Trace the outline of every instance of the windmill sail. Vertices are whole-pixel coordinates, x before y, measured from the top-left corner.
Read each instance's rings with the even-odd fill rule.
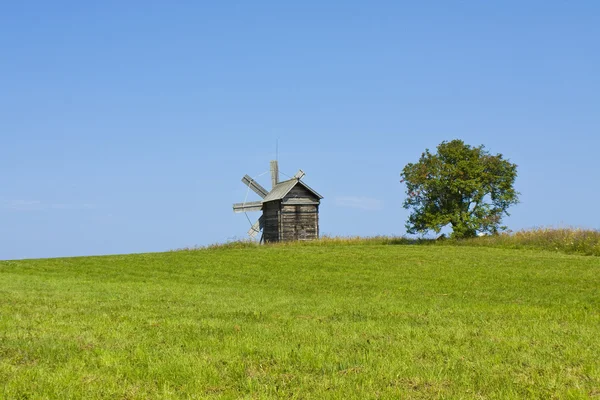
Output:
[[[268,191],[263,187],[255,181],[248,175],[246,175],[242,178],[242,182],[245,184],[252,190],[262,198],[266,197],[268,193]]]
[[[252,201],[254,202],[237,203],[233,204],[233,209],[235,213],[249,212],[254,211],[260,211],[262,208],[262,201]]]

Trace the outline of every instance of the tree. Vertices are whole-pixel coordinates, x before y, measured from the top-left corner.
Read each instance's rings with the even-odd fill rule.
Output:
[[[517,172],[517,165],[503,159],[502,154],[492,155],[482,145],[473,148],[459,139],[437,145],[437,154],[431,154],[427,148],[417,163],[410,163],[405,166],[401,174],[402,180],[406,185],[406,197],[403,207],[412,211],[406,224],[407,231],[412,234],[419,233],[424,234],[431,230],[439,233],[443,227],[451,225],[453,238],[464,238],[476,236],[478,232],[496,234],[500,230],[505,230],[506,226],[500,226],[503,216],[508,214],[507,207],[518,203],[518,194],[513,187]]]

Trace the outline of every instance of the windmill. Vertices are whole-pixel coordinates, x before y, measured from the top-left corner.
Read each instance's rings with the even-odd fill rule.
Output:
[[[251,227],[248,233],[253,239],[262,231],[261,241],[272,242],[295,240],[311,240],[319,237],[318,211],[322,196],[312,189],[301,180],[306,174],[300,169],[291,179],[279,182],[278,161],[271,161],[270,166],[272,188],[269,192],[247,174],[242,178],[242,182],[251,190],[259,196],[262,200],[233,204],[233,211],[237,213],[244,213],[252,211],[262,211],[262,215]]]

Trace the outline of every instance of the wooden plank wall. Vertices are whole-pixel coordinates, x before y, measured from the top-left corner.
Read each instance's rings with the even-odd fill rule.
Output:
[[[308,240],[318,239],[319,235],[319,219],[318,215],[319,207],[319,199],[300,185],[296,185],[281,201],[271,201],[263,204],[263,215],[264,219],[263,238],[265,242]]]
[[[280,239],[284,241],[305,240],[312,240],[317,239],[319,234],[318,229],[318,205],[282,205],[281,212]]]
[[[286,200],[297,198],[312,199],[318,201],[319,199],[315,197],[315,196],[302,186],[298,184],[292,188],[285,197]]]
[[[265,242],[275,242],[279,241],[279,228],[280,224],[279,219],[279,201],[274,201],[265,203],[263,209],[264,224],[263,231],[263,238]]]
[[[297,185],[284,197],[281,212],[281,228],[280,239],[285,241],[292,240],[313,240],[319,237],[319,226],[318,211],[319,199],[301,185]]]

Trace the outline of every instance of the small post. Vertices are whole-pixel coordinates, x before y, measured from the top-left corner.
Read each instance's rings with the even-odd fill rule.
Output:
[[[272,184],[272,188],[273,188],[278,184],[279,180],[278,165],[278,160],[274,160],[270,162],[270,168]]]

